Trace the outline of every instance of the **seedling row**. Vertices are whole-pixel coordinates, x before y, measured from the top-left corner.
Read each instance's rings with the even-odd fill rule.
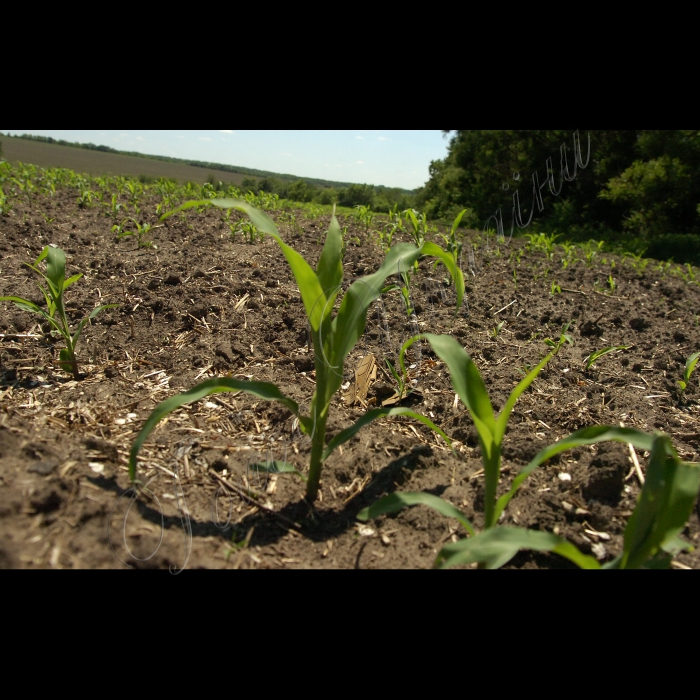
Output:
[[[16,405],[10,418],[46,416],[45,425],[74,436],[89,430],[120,446],[110,468],[141,500],[149,501],[153,477],[176,473],[175,488],[191,497],[198,479],[215,472],[217,500],[223,491],[256,511],[245,517],[263,530],[288,518],[302,534],[334,504],[357,504],[343,531],[383,542],[402,509],[428,506],[465,528],[454,544],[435,548],[434,564],[497,568],[528,556],[545,556],[546,566],[561,558],[584,568],[664,566],[692,560],[693,510],[698,488],[694,436],[697,423],[697,284],[694,270],[606,252],[601,244],[572,247],[540,234],[512,242],[460,229],[459,219],[446,225],[430,223],[417,211],[395,211],[382,218],[363,208],[342,211],[297,205],[269,195],[163,182],[145,183],[121,178],[89,180],[70,172],[0,165],[5,253],[2,295],[28,317],[22,331],[5,323],[3,346],[4,400]],[[600,486],[592,472],[582,484],[577,476],[551,466],[567,448],[584,463],[598,444],[613,443],[643,462],[647,478]],[[432,475],[401,477],[412,485],[443,479],[442,500],[430,492],[383,485],[387,470],[404,470],[401,453],[433,460]],[[560,504],[584,498],[571,512],[562,506],[563,527],[523,522],[521,500],[526,492],[535,510],[563,488]],[[584,522],[579,536],[566,534],[616,500],[628,514],[613,535]],[[246,559],[256,536],[232,520],[227,526],[233,553]],[[359,402],[345,399],[362,381],[360,366],[376,370]],[[103,401],[116,386],[130,386],[131,403]],[[368,470],[361,465],[383,445],[384,462]],[[284,495],[298,504],[293,518],[282,517]],[[521,453],[508,451],[510,434],[529,444]],[[190,365],[173,383],[172,369]],[[193,431],[186,445],[177,431]],[[178,469],[161,463],[170,454]],[[87,407],[80,393],[95,396]],[[7,319],[23,325],[14,311]]]

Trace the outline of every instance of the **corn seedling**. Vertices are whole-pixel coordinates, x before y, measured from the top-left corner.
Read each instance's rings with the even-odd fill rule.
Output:
[[[622,257],[627,260],[636,272],[640,274],[644,272],[651,261],[650,259],[646,259],[643,257],[646,251],[645,250],[638,254],[634,254],[629,252],[625,252]]]
[[[586,371],[590,370],[593,365],[601,358],[613,352],[618,353],[630,349],[631,346],[617,346],[615,347],[609,347],[596,351],[586,358],[585,363],[586,361],[585,369]]]
[[[411,280],[411,271],[406,271],[408,272],[401,273],[400,276],[403,282],[403,286],[397,285],[390,285],[382,289],[382,294],[394,291],[400,291],[401,293],[407,318],[410,320],[414,311],[411,300],[410,288]]]
[[[700,359],[700,353],[696,353],[687,359],[684,376],[684,380],[678,382],[682,394],[686,391]]]
[[[113,193],[111,200],[110,212],[112,217],[116,220],[122,212],[123,206],[118,200],[118,195]]]
[[[253,223],[249,221],[240,221],[237,227],[237,231],[241,232],[245,240],[250,244],[255,244],[258,240],[262,241],[264,238],[264,234],[259,231]]]
[[[89,316],[80,321],[75,333],[71,334],[64,305],[64,293],[69,287],[82,278],[82,273],[66,279],[66,258],[64,252],[60,249],[46,246],[33,264],[23,263],[44,280],[47,286],[37,283],[45,299],[47,310],[43,309],[31,301],[14,296],[0,297],[0,301],[11,301],[20,309],[42,316],[65,341],[67,347],[60,351],[60,364],[64,371],[72,373],[76,380],[80,379],[78,364],[75,353],[75,349],[86,324],[104,310],[115,308],[119,305],[105,305],[94,309]],[[39,264],[46,259],[46,274],[39,268]]]
[[[411,345],[421,339],[427,340],[435,353],[447,366],[450,373],[455,391],[469,411],[478,433],[482,451],[485,475],[485,528],[489,529],[495,526],[508,501],[497,501],[497,489],[501,474],[502,445],[509,419],[518,400],[565,344],[571,342],[565,327],[558,342],[551,352],[541,361],[513,391],[498,418],[494,416],[493,408],[480,372],[471,358],[457,341],[449,336],[438,336],[430,334],[423,334],[410,339],[402,348],[400,358],[402,372],[406,375],[405,360],[405,353]]]
[[[457,232],[463,218],[467,212],[466,208],[458,214],[453,223],[450,230],[449,237],[443,234],[440,234],[446,244],[446,248],[453,256],[456,264],[459,259],[463,246],[463,242],[458,240],[457,236]]]
[[[612,275],[609,275],[608,282],[608,286],[610,290],[611,295],[615,293],[617,286],[615,281]]]
[[[665,261],[660,262],[658,266],[655,268],[663,277],[667,276],[673,265],[673,260]]]
[[[368,233],[372,225],[375,216],[370,207],[359,205],[355,207],[355,218],[358,224],[362,225],[367,233]]]
[[[538,251],[543,253],[548,260],[553,260],[556,249],[556,240],[562,236],[560,235],[552,235],[548,236],[543,233],[538,234],[527,234],[526,236],[529,241],[527,248],[528,251]]]
[[[599,242],[591,240],[581,246],[581,249],[584,255],[584,261],[587,267],[593,267],[595,263],[595,260],[603,250],[604,246],[604,241]]]
[[[86,208],[90,208],[95,197],[95,193],[88,188],[81,190],[80,194],[77,200],[78,205],[81,209]]]
[[[495,327],[492,330],[491,334],[494,340],[498,340],[497,339],[500,333],[504,327],[506,322],[504,321],[499,324]]]
[[[556,283],[552,283],[551,288],[550,294],[551,296],[555,296],[562,293],[562,289],[560,285]]]
[[[5,194],[3,189],[0,186],[0,215],[5,216],[12,210],[13,206],[9,201]]]
[[[111,230],[117,234],[117,238],[120,239],[127,237],[136,237],[138,248],[149,248],[153,246],[153,242],[147,240],[148,233],[156,227],[146,224],[142,224],[132,217],[128,217],[122,221],[120,225],[115,225]],[[123,230],[128,222],[132,222],[134,230],[130,231]]]
[[[693,268],[691,264],[686,264],[685,267],[686,273],[680,265],[674,270],[670,273],[674,276],[683,279],[684,283],[687,285],[694,283],[697,284],[696,275]]]
[[[427,243],[418,248],[409,244],[399,244],[390,251],[380,269],[372,275],[357,280],[346,292],[334,318],[333,312],[342,290],[344,275],[341,255],[342,237],[337,218],[333,215],[317,269],[313,270],[302,256],[282,241],[273,219],[241,200],[190,201],[161,219],[181,211],[206,204],[225,209],[238,209],[246,213],[258,230],[274,238],[280,247],[295,277],[305,308],[315,353],[316,389],[311,401],[310,415],[304,417],[297,403],[282,394],[277,386],[269,383],[242,381],[227,378],[213,379],[162,403],[151,414],[132,447],[129,466],[131,481],[135,482],[138,454],[147,437],[161,420],[177,409],[213,394],[225,392],[244,392],[263,400],[275,401],[285,406],[297,418],[300,429],[311,439],[311,453],[306,495],[310,503],[317,498],[323,464],[337,448],[351,439],[365,426],[378,419],[391,416],[409,416],[421,422],[445,438],[445,434],[428,419],[404,408],[370,410],[351,427],[339,433],[326,446],[326,428],[332,400],[343,384],[345,360],[365,331],[368,310],[380,296],[385,280],[390,276],[407,272],[421,256],[434,256],[442,259],[456,282],[458,309],[461,305],[464,294],[464,280],[451,255],[435,244]]]
[[[398,210],[398,204],[388,213],[389,221],[383,226],[383,231],[379,231],[379,238],[380,242],[386,253],[392,246],[394,237],[397,233],[406,231],[405,230],[404,222],[401,214]]]
[[[385,358],[386,363],[388,368],[396,383],[395,390],[396,396],[405,398],[413,390],[406,388],[410,387],[410,383],[407,383],[403,376],[399,373],[389,360]]]
[[[667,435],[658,434],[653,436],[630,429],[596,426],[582,430],[543,450],[516,478],[511,489],[499,502],[504,507],[532,472],[547,461],[569,449],[611,441],[634,445],[637,449],[651,452],[645,483],[637,505],[625,529],[623,551],[621,555],[603,567],[593,558],[582,554],[575,546],[552,534],[509,527],[492,526],[478,535],[470,522],[454,505],[431,494],[421,493],[392,494],[360,513],[357,518],[364,521],[386,514],[396,513],[406,507],[425,505],[448,517],[454,518],[467,530],[468,538],[446,546],[438,555],[434,566],[444,568],[477,563],[484,569],[497,569],[508,563],[518,552],[526,550],[555,553],[586,569],[656,569],[669,568],[674,556],[692,548],[680,539],[690,517],[700,488],[700,465],[681,462]]]
[[[427,215],[423,213],[419,216],[415,210],[409,209],[404,212],[410,226],[409,232],[414,243],[418,247],[424,244],[428,233]]]

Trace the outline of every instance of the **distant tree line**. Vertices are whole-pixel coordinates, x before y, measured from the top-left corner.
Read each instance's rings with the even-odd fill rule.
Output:
[[[205,169],[247,175],[243,182],[243,188],[255,191],[263,191],[280,194],[281,197],[302,202],[316,202],[326,204],[336,203],[351,207],[359,205],[370,206],[376,211],[388,211],[396,204],[405,209],[413,204],[413,193],[407,190],[387,188],[381,186],[361,185],[310,178],[302,180],[297,176],[222,164],[160,156],[148,155],[136,152],[122,151],[106,146],[84,143],[70,142],[49,137],[26,134],[12,137],[8,134],[9,138],[19,138],[44,143],[71,147],[174,163],[184,164]]]
[[[574,130],[442,130],[451,137],[447,158],[431,163],[429,182],[417,193],[417,205],[426,210],[430,218],[448,218],[464,207],[472,208],[474,223],[480,227],[490,220],[490,227],[496,228],[494,214],[501,212],[506,235],[510,233],[515,208],[515,232],[532,218],[530,229],[563,233],[574,239],[597,237],[616,241],[631,240],[654,257],[700,261],[700,130],[580,130],[580,150],[575,153]],[[590,160],[586,161],[590,136]]]
[[[321,187],[315,186],[308,181],[300,179],[293,182],[289,182],[275,177],[266,177],[261,179],[249,178],[244,179],[242,186],[243,190],[260,191],[277,194],[282,198],[298,202],[315,202],[321,204],[336,204],[346,207],[367,206],[376,212],[388,212],[397,205],[402,211],[414,206],[414,197],[411,192],[397,188],[391,188],[362,184],[350,184],[344,187]]]

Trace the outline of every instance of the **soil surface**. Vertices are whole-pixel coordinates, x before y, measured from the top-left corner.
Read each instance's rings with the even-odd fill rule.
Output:
[[[410,401],[413,409],[432,418],[455,442],[456,454],[419,422],[398,418],[372,424],[334,455],[324,468],[320,498],[312,510],[303,499],[305,483],[293,475],[262,477],[249,466],[273,458],[307,470],[310,448],[286,409],[240,395],[222,394],[176,412],[154,432],[141,453],[140,473],[149,483],[147,492],[134,499],[127,472],[128,453],[146,418],[160,401],[216,375],[272,382],[306,409],[314,390],[314,366],[303,305],[288,266],[275,242],[232,242],[220,210],[174,217],[151,233],[156,247],[139,249],[134,238],[115,241],[111,219],[95,209],[77,210],[75,192],[67,190],[29,205],[19,203],[0,223],[0,293],[42,301],[34,276],[21,262],[35,260],[45,244],[56,244],[66,252],[70,274],[86,273],[65,295],[73,324],[98,304],[119,303],[119,309],[102,313],[86,330],[78,352],[83,378],[76,382],[58,366],[60,343],[44,333],[36,318],[8,303],[0,303],[0,568],[321,568],[430,568],[443,544],[462,536],[457,524],[421,506],[365,524],[355,519],[360,510],[393,491],[427,491],[450,500],[479,526],[483,523],[483,483],[477,435],[465,407],[457,403],[446,368],[423,345],[409,354],[416,393]],[[444,283],[445,271],[426,258],[412,284],[416,320],[408,320],[400,293],[390,293],[370,311],[366,332],[343,369],[348,385],[363,356],[374,354],[379,370],[366,398],[380,403],[394,393],[385,358],[395,362],[399,347],[418,330],[455,336],[475,360],[498,409],[526,370],[547,354],[544,338],[557,338],[568,321],[576,344],[565,347],[517,404],[506,439],[502,487],[545,446],[582,427],[601,423],[668,432],[683,459],[700,461],[700,413],[697,374],[683,397],[677,388],[687,357],[700,349],[700,288],[649,267],[641,274],[617,257],[602,254],[593,267],[579,261],[562,270],[559,253],[552,262],[539,253],[526,251],[518,265],[514,255],[526,242],[494,247],[473,232],[462,255],[468,299],[456,318],[454,291]],[[625,525],[641,489],[628,448],[618,444],[575,450],[535,472],[506,511],[503,523],[555,532],[606,562],[620,552]],[[350,220],[344,283],[376,271],[384,257],[378,244]],[[311,220],[299,211],[297,227],[277,213],[283,238],[315,266],[330,219]],[[366,409],[345,404],[339,394],[332,405],[329,436],[353,424]],[[568,568],[570,564],[557,556],[521,553],[509,568]],[[583,360],[595,350],[621,344],[630,349],[604,357],[588,372]],[[684,537],[700,545],[700,514],[696,508]],[[700,568],[699,552],[678,556],[676,567]],[[141,212],[145,222],[157,221],[152,203]]]

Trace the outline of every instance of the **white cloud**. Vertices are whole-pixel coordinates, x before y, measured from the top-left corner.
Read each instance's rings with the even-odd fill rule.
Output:
[[[231,135],[235,133],[233,130],[219,130],[219,133],[225,134],[229,134]]]
[[[211,138],[207,137],[199,137],[198,140],[206,142],[211,142],[212,140]]]

